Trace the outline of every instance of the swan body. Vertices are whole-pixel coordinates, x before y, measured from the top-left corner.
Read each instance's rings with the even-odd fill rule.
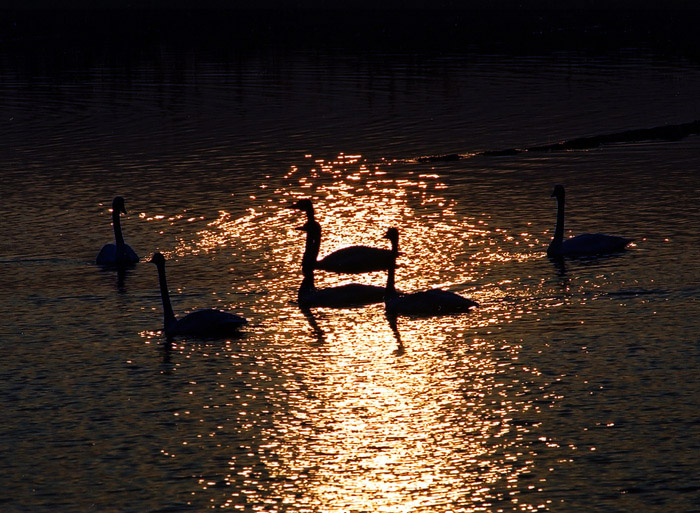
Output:
[[[115,244],[107,244],[102,247],[96,258],[96,265],[124,267],[136,264],[139,260],[138,256],[135,252],[124,240],[121,229],[120,218],[121,213],[127,214],[125,207],[124,200],[120,195],[114,198],[112,205],[112,221],[115,237]]]
[[[358,245],[340,249],[328,255],[316,263],[316,269],[337,273],[354,274],[358,274],[370,272],[387,270],[391,264],[391,255],[389,251],[384,249]]]
[[[633,239],[599,233],[589,234],[583,234],[564,240],[565,196],[565,188],[558,183],[554,188],[551,196],[557,198],[557,217],[555,233],[547,251],[547,256],[551,258],[596,256],[624,251],[625,248]]]
[[[395,288],[395,260],[398,253],[398,229],[390,228],[384,237],[391,241],[392,246],[393,262],[389,269],[385,297],[386,312],[393,316],[399,315],[414,316],[433,316],[455,314],[467,312],[471,309],[478,306],[478,303],[452,292],[439,289],[435,289],[407,294],[397,292]]]
[[[352,274],[357,274],[387,270],[391,264],[392,256],[390,250],[359,245],[340,249],[328,255],[314,264],[314,268],[320,270],[337,273]],[[314,211],[311,201],[307,199],[300,199],[289,208],[299,209],[307,214],[307,222],[315,222]],[[319,228],[319,239],[320,237],[320,226]]]
[[[306,242],[305,249],[302,259],[302,269],[304,277],[297,295],[299,305],[303,307],[321,307],[340,308],[365,305],[382,302],[384,297],[384,287],[354,283],[322,289],[316,289],[314,282],[314,269],[320,245],[320,225],[312,219],[297,229],[306,232]]]
[[[192,312],[178,320],[175,316],[171,305],[165,272],[165,259],[161,253],[155,252],[150,262],[157,266],[159,277],[159,282],[164,314],[164,332],[168,338],[179,336],[199,338],[220,338],[236,334],[240,328],[247,323],[246,319],[237,315],[224,311],[212,309],[203,309]]]
[[[298,292],[298,303],[303,307],[308,307],[346,308],[356,306],[361,306],[383,302],[385,289],[383,287],[353,283],[330,288],[318,289],[312,283],[308,283],[305,278]]]

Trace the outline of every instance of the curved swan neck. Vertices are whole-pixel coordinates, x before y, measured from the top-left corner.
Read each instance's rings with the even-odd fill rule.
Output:
[[[553,243],[560,244],[563,242],[564,229],[565,213],[565,195],[562,190],[556,197],[557,201],[557,214],[555,231],[553,239]]]
[[[171,304],[168,290],[164,263],[156,263],[159,276],[159,282],[164,315],[164,330],[167,332],[172,325],[176,322],[176,319]]]
[[[395,279],[396,261],[399,252],[398,243],[398,235],[397,233],[389,237],[391,244],[391,252],[392,256],[387,275],[387,283],[385,291],[385,299],[395,297],[398,295],[395,288]]]
[[[310,221],[305,225],[306,237],[305,249],[302,258],[302,271],[305,277],[310,274],[312,282],[313,280],[313,270],[315,269],[318,255],[320,250],[321,227],[316,221]]]
[[[387,282],[385,292],[385,298],[391,298],[397,296],[397,293],[395,287],[395,277],[396,261],[394,257],[388,269],[387,278]]]
[[[123,247],[125,243],[122,233],[120,221],[120,213],[119,208],[113,207],[112,212],[112,216],[113,226],[115,238],[115,242],[118,247]]]

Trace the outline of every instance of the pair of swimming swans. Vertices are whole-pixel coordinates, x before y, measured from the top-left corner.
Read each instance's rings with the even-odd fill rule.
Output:
[[[246,319],[228,312],[212,309],[203,309],[192,312],[180,319],[176,318],[170,301],[165,272],[165,258],[161,253],[155,252],[150,262],[155,264],[158,270],[160,290],[163,307],[164,319],[164,332],[168,339],[177,336],[204,338],[216,338],[235,335],[241,327],[247,323]],[[120,214],[127,214],[123,197],[116,196],[112,204],[112,221],[115,237],[115,243],[103,246],[96,258],[96,264],[107,267],[115,267],[121,269],[132,266],[139,262],[139,257],[131,247],[125,243],[121,229]]]
[[[399,236],[398,229],[390,228],[384,237],[391,242],[391,250],[361,246],[353,246],[334,253],[328,256],[340,255],[330,261],[343,262],[339,269],[352,269],[352,273],[380,270],[387,270],[387,287],[353,283],[318,290],[314,284],[314,270],[320,268],[326,270],[327,266],[319,267],[318,255],[320,247],[321,227],[314,219],[313,208],[309,200],[301,200],[292,207],[307,212],[307,222],[297,229],[306,232],[306,243],[302,261],[303,280],[298,293],[298,302],[302,308],[317,307],[349,307],[384,302],[388,315],[432,316],[466,312],[478,305],[475,302],[451,292],[437,289],[409,294],[398,292],[395,287],[396,260],[399,254],[398,244]],[[333,272],[344,272],[339,270]]]

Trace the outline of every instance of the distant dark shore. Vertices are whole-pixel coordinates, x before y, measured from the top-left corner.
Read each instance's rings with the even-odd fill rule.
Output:
[[[96,49],[161,44],[218,51],[234,46],[241,50],[263,48],[267,46],[294,48],[330,47],[364,51],[383,49],[389,51],[472,51],[524,55],[560,51],[605,52],[623,48],[648,49],[665,54],[700,60],[700,10],[679,1],[666,4],[664,9],[632,8],[637,2],[618,2],[619,8],[580,8],[591,3],[570,2],[572,9],[520,8],[517,2],[500,2],[498,8],[476,6],[476,2],[457,8],[447,2],[414,2],[403,8],[372,8],[362,3],[353,3],[353,8],[327,8],[323,2],[298,2],[295,8],[275,8],[275,2],[267,2],[257,9],[221,8],[224,3],[211,0],[193,8],[185,2],[160,2],[140,3],[142,8],[116,8],[116,2],[82,3],[76,0],[70,3],[75,8],[47,9],[47,2],[15,3],[26,7],[0,9],[0,47],[91,46]],[[82,4],[102,7],[80,8]],[[167,10],[159,6],[171,5]]]

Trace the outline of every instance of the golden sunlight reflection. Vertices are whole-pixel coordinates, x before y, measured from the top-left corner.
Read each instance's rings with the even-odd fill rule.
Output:
[[[293,494],[282,483],[274,495],[294,503],[298,510],[349,511],[412,511],[419,509],[478,511],[478,508],[513,501],[502,489],[528,471],[529,461],[515,449],[517,428],[510,424],[514,411],[524,410],[501,387],[499,375],[503,372],[492,353],[517,353],[517,346],[503,344],[497,346],[476,337],[467,338],[469,320],[463,324],[414,319],[399,322],[395,332],[381,316],[381,307],[352,312],[332,312],[322,317],[329,334],[320,353],[307,353],[307,359],[296,363],[285,396],[288,403],[268,435],[275,443],[274,457],[268,466],[273,483],[293,482]],[[411,349],[405,352],[397,350],[402,344]]]
[[[225,483],[238,482],[236,492],[226,492],[215,507],[239,507],[243,504],[268,504],[268,510],[325,511],[482,511],[536,508],[518,495],[520,478],[530,472],[533,457],[522,445],[522,436],[538,426],[538,403],[527,396],[527,385],[539,372],[518,364],[519,345],[497,334],[509,325],[566,300],[566,293],[551,295],[551,280],[526,272],[516,277],[503,275],[502,267],[526,264],[543,256],[539,238],[530,232],[510,233],[447,194],[448,189],[437,172],[417,172],[391,162],[369,163],[359,155],[341,155],[330,161],[308,156],[277,182],[269,182],[246,202],[246,210],[220,209],[217,219],[195,219],[203,224],[194,240],[175,239],[171,253],[180,256],[205,252],[228,263],[219,274],[235,294],[256,294],[245,315],[253,321],[247,330],[266,340],[257,359],[268,368],[264,378],[273,385],[265,402],[273,421],[260,426],[251,416],[249,424],[242,422],[257,409],[231,401],[230,418],[256,433],[256,449],[230,452]],[[383,236],[390,226],[400,231],[397,287],[408,292],[437,287],[452,290],[481,303],[474,313],[428,319],[407,318],[387,319],[382,304],[356,309],[300,309],[296,304],[305,234],[295,229],[306,221],[305,213],[289,208],[298,198],[311,198],[322,230],[320,257],[352,244],[389,248]],[[316,271],[317,288],[357,282],[385,285],[386,272],[347,276]],[[238,347],[255,351],[244,339],[219,349],[234,358]],[[160,223],[184,223],[193,218],[183,212],[167,219],[148,218]],[[199,484],[204,492],[218,483],[202,477]],[[177,345],[173,350],[192,355],[200,353]],[[236,298],[224,295],[224,306],[236,305]]]

